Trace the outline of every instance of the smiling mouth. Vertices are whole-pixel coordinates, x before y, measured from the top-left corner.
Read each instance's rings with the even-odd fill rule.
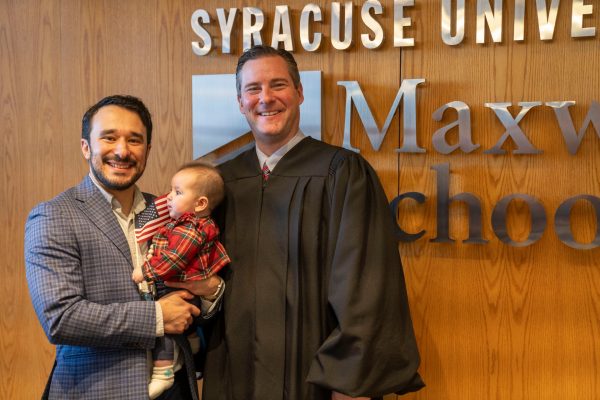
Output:
[[[280,113],[282,111],[273,111],[269,112],[263,112],[257,114],[262,117],[268,117],[276,115]]]
[[[110,166],[115,169],[124,170],[131,168],[135,165],[135,163],[129,162],[120,162],[112,160],[106,161],[106,163]]]

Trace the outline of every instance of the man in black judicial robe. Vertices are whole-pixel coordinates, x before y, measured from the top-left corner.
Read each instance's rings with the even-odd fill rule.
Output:
[[[258,46],[242,54],[236,71],[240,111],[246,115],[257,145],[221,166],[227,194],[222,210],[222,240],[232,260],[224,275],[226,286],[223,302],[224,309],[210,337],[205,371],[204,400],[282,400],[304,400],[372,398],[395,392],[403,393],[420,389],[424,385],[417,372],[419,357],[411,321],[403,273],[394,232],[394,221],[384,193],[375,172],[360,155],[304,136],[299,129],[299,107],[303,100],[297,65],[287,51]],[[262,172],[264,162],[269,169]]]

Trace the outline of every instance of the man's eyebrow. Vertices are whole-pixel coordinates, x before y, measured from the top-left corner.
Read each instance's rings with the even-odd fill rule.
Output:
[[[248,82],[243,85],[243,88],[248,88],[246,87],[254,86],[260,84],[257,82]]]
[[[113,134],[114,133],[118,130],[116,129],[104,129],[106,130],[101,130],[99,134],[100,136]],[[144,134],[139,132],[131,132],[131,135],[137,138],[143,139],[144,138]]]
[[[144,134],[137,132],[131,132],[132,135],[137,138],[144,139]]]
[[[286,83],[291,84],[292,82],[289,78],[281,77],[270,79],[269,84],[271,84]],[[245,88],[253,86],[260,85],[260,82],[256,81],[252,81],[254,82],[249,82],[243,85],[243,88]]]

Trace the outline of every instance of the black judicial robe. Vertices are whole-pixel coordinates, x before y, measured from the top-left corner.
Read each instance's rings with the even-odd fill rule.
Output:
[[[204,399],[251,400],[331,400],[331,389],[353,396],[377,397],[394,392],[402,393],[420,389],[423,384],[417,372],[419,357],[408,307],[405,283],[394,231],[394,221],[385,196],[375,172],[362,157],[355,153],[307,137],[288,152],[279,162],[264,185],[254,147],[223,164],[221,170],[226,186],[226,199],[221,209],[222,240],[232,260],[224,275],[226,283],[222,312],[210,336],[205,370]]]

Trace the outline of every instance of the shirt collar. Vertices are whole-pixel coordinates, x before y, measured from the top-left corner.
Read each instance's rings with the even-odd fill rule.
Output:
[[[265,154],[256,146],[255,146],[258,159],[261,167],[266,163],[270,171],[273,171],[278,162],[294,147],[302,140],[306,137],[300,129],[299,129],[295,136],[285,144],[269,156]]]
[[[121,205],[119,201],[110,193],[103,188],[94,175],[90,171],[89,176],[94,184],[109,203],[111,205],[111,209],[115,212],[121,212]],[[136,184],[134,194],[134,199],[132,207],[132,213],[137,214],[142,211],[146,208],[146,202],[144,197],[140,189],[139,189]]]

